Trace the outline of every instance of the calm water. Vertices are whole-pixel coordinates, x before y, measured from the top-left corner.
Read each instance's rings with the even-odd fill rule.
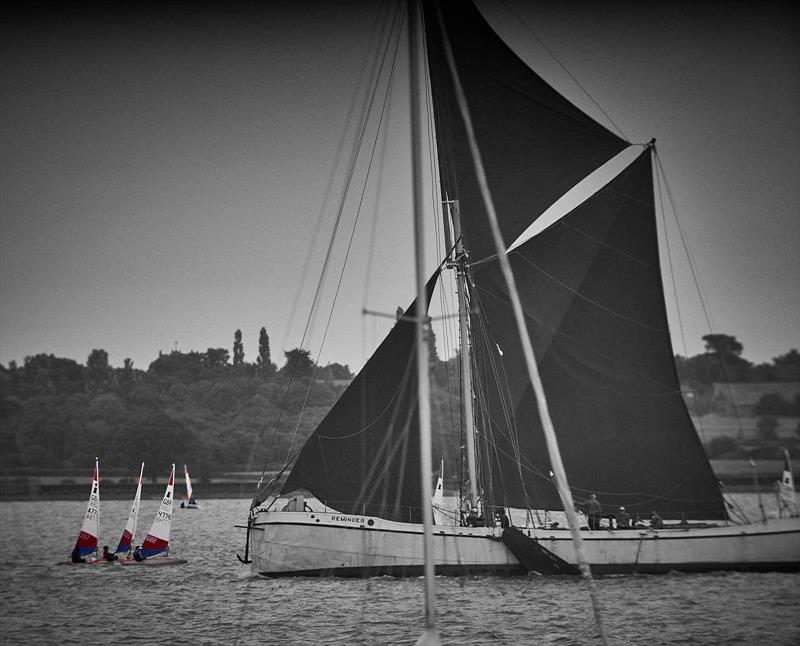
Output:
[[[207,500],[199,511],[176,509],[172,528],[174,553],[190,560],[187,565],[169,568],[77,568],[54,565],[69,555],[85,511],[85,502],[0,503],[0,582],[0,643],[5,644],[261,644],[414,644],[423,625],[422,581],[385,578],[362,580],[312,579],[267,579],[251,576],[234,556],[243,546],[243,531],[232,528],[246,519],[247,500]],[[719,573],[698,575],[625,576],[601,578],[597,582],[610,642],[618,644],[800,644],[800,575]],[[437,579],[437,606],[443,644],[598,644],[585,586],[577,579],[532,577]],[[126,519],[129,501],[101,501],[101,542],[115,546]],[[159,501],[143,501],[140,519],[141,531],[146,533]]]

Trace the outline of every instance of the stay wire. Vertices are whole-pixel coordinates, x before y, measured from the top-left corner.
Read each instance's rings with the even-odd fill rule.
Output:
[[[333,231],[330,238],[322,268],[317,284],[312,304],[300,343],[300,349],[305,345],[305,341],[319,305],[321,294],[329,268],[333,247],[343,215],[345,205],[357,164],[360,149],[363,143],[376,93],[379,85],[380,72],[374,78],[372,92],[363,112],[359,135],[355,144],[345,183],[339,203]],[[385,44],[378,70],[383,68],[391,43],[389,35],[393,32],[399,12],[399,6],[395,12],[391,25],[385,38]],[[274,445],[280,423],[283,417],[283,407],[276,420],[270,445]],[[289,382],[284,392],[284,402],[294,383],[295,375],[294,369],[290,376]],[[263,479],[268,461],[267,455],[261,478]],[[284,461],[281,473],[288,466],[289,462]]]
[[[624,140],[628,142],[628,138],[622,130],[591,94],[569,70],[554,53],[510,5],[504,0],[503,4],[525,29],[551,57],[595,106]]]
[[[337,283],[321,340],[316,357],[320,357],[328,334],[343,280],[344,275],[350,255],[371,171],[385,113],[389,99],[393,76],[397,61],[397,57],[404,20],[401,16],[397,39],[386,85],[386,91],[379,115],[375,138],[374,138],[359,201],[347,245],[345,256],[341,266]],[[292,451],[302,418],[318,366],[315,361],[312,377],[307,387],[304,400],[297,421],[287,455],[287,460]],[[383,69],[383,61],[380,68]]]
[[[688,242],[688,239],[682,227],[675,201],[660,157],[654,148],[654,154],[668,197],[676,226],[679,232],[696,290],[699,296],[707,327],[710,335],[714,334],[714,327],[708,305],[708,301],[697,271],[697,265]],[[725,359],[725,354],[720,352],[719,356],[725,376],[730,399],[734,402],[734,397],[729,366]],[[740,438],[744,437],[743,423],[738,408],[734,405],[734,410]]]
[[[332,188],[336,174],[336,169],[342,156],[343,147],[346,135],[349,130],[348,124],[351,122],[354,112],[357,98],[360,94],[360,88],[367,76],[362,74],[359,79],[345,124],[337,149],[337,156],[323,200],[323,205],[318,215],[313,241],[308,249],[302,272],[301,285],[304,281],[309,268],[311,255],[315,246],[316,236],[321,227],[321,221],[325,211],[325,205]],[[386,39],[387,24],[389,15],[387,9],[377,14],[375,34],[372,41],[377,44]],[[267,427],[265,427],[254,440],[248,459],[248,471],[257,451],[257,447],[262,444]],[[274,446],[280,424],[283,418],[283,405],[274,422],[272,437],[268,446]],[[262,485],[270,460],[270,451],[266,450],[258,487]],[[283,391],[283,402],[285,403],[294,382],[295,373],[293,368],[286,387]],[[300,290],[297,290],[289,321],[289,329],[291,329],[300,295]],[[355,165],[358,155],[358,147],[356,143],[351,152],[350,169]],[[304,343],[305,335],[309,327],[309,322],[316,308],[316,304],[313,304],[307,321],[301,345]],[[362,125],[368,114],[368,104],[365,99],[360,120]],[[375,77],[378,58],[376,56],[369,77]],[[371,45],[366,51],[372,51],[377,47]],[[281,474],[288,465],[284,464],[280,470]],[[322,272],[324,276],[326,269],[323,265]],[[272,400],[277,392],[273,391]],[[287,343],[284,339],[284,348]]]

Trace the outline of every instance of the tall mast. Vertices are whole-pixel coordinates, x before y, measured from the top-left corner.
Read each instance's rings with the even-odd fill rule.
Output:
[[[473,405],[472,388],[471,357],[468,314],[469,308],[467,292],[467,270],[466,255],[461,234],[459,205],[458,200],[446,202],[453,227],[455,241],[454,258],[452,264],[456,272],[459,315],[460,349],[462,392],[462,406],[466,441],[468,472],[470,484],[471,504],[476,507],[478,503],[478,496]]]
[[[424,528],[423,543],[425,586],[425,631],[416,644],[432,646],[440,644],[436,624],[434,577],[435,573],[433,547],[432,489],[431,484],[432,462],[431,425],[428,349],[425,340],[425,327],[424,304],[427,298],[424,262],[423,206],[422,171],[424,167],[423,148],[421,141],[422,131],[422,117],[420,85],[424,75],[421,68],[422,60],[420,49],[421,37],[419,0],[408,0],[408,30],[413,194],[415,263],[417,292],[416,323],[416,341],[420,434],[420,455],[421,503]]]

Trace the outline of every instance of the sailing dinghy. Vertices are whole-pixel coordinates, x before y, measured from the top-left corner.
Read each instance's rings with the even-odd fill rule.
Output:
[[[452,250],[442,265],[456,270],[462,331],[462,401],[469,477],[462,501],[486,510],[519,510],[527,519],[522,526],[502,528],[481,520],[434,527],[433,557],[437,574],[577,573],[578,559],[569,528],[540,519],[564,509],[547,445],[544,418],[552,419],[572,495],[580,501],[597,492],[606,512],[622,508],[646,519],[655,509],[668,523],[660,526],[576,528],[593,573],[731,570],[800,571],[800,517],[786,517],[735,525],[681,396],[669,334],[659,262],[653,177],[654,142],[634,145],[611,132],[559,95],[504,43],[470,2],[423,2],[426,55],[443,208]],[[412,303],[306,443],[254,497],[247,525],[251,570],[262,575],[419,575],[424,571],[423,525],[417,408],[415,315],[428,309],[438,270],[424,296]],[[525,241],[520,237],[548,207],[607,162],[623,158],[627,164],[609,181],[565,215]],[[533,392],[510,290],[487,219],[496,212],[509,261],[546,399],[546,408]],[[277,498],[301,491],[316,498],[325,511],[280,510]]]
[[[185,564],[187,560],[169,556],[170,531],[172,518],[175,468],[173,463],[169,477],[165,493],[150,530],[141,546],[140,553],[144,559],[138,561],[135,554],[133,558],[118,561],[123,565],[128,566],[138,565],[145,566],[161,566]]]
[[[199,508],[193,494],[193,490],[189,474],[187,465],[184,465],[185,480],[186,490],[186,499],[185,503],[181,501],[181,508],[195,509]]]
[[[92,478],[90,495],[82,526],[73,550],[72,555],[68,563],[72,564],[99,563],[97,557],[99,529],[99,461],[97,457]]]
[[[128,519],[117,547],[114,554],[122,554],[127,555],[129,559],[132,554],[133,539],[136,532],[139,506],[141,497],[143,470],[144,464],[142,462],[135,496],[130,510]]]

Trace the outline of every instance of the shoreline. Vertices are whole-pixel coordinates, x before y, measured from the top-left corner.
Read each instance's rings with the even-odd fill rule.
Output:
[[[0,501],[65,500],[85,500],[89,489],[89,480],[76,477],[54,477],[23,475],[12,476],[3,474],[0,478]],[[759,493],[766,495],[774,493],[774,483],[781,478],[784,463],[780,460],[761,460],[756,463],[755,472],[747,459],[710,460],[713,471],[727,493]],[[251,472],[230,472],[217,478],[199,479],[194,483],[199,500],[224,498],[241,499],[251,499],[255,492],[260,473]],[[101,495],[103,500],[126,500],[131,498],[135,489],[135,482],[132,478],[110,477],[101,482]],[[142,498],[146,500],[157,500],[162,497],[166,480],[162,478],[143,482]],[[445,482],[446,495],[457,495],[455,482]],[[800,472],[795,465],[793,472],[796,481],[800,479]],[[180,484],[175,486],[180,492]]]

